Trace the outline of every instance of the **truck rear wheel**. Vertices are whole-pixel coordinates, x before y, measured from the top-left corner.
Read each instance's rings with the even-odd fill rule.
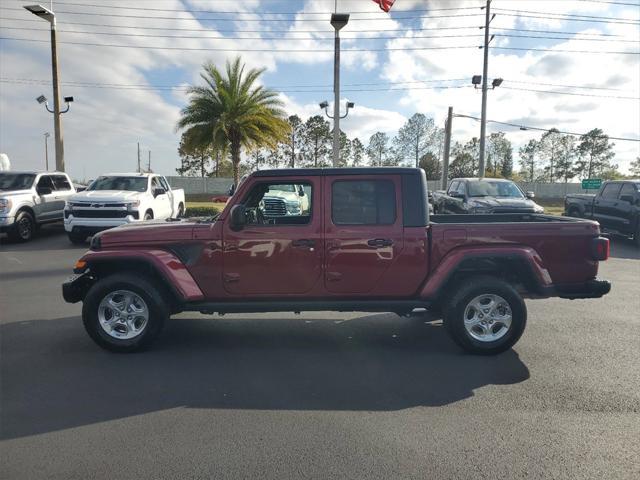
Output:
[[[580,209],[576,207],[571,207],[568,211],[568,216],[571,217],[580,218],[581,216]]]
[[[82,314],[84,327],[89,335],[100,347],[115,352],[132,352],[144,350],[149,347],[161,332],[165,322],[169,317],[169,310],[156,286],[146,278],[132,274],[115,274],[99,280],[89,290],[84,300]]]
[[[518,341],[525,329],[527,314],[526,306],[520,294],[508,283],[491,276],[480,276],[467,279],[461,284],[444,309],[444,325],[448,333],[455,342],[466,351],[470,353],[484,355],[494,355],[509,349]]]

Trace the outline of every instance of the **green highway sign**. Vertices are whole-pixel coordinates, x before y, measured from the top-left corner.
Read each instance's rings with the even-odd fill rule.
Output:
[[[602,179],[585,179],[583,180],[582,181],[582,189],[596,190],[601,188],[602,183]]]

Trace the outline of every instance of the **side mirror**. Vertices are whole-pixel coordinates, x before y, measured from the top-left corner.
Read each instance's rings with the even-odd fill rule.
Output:
[[[235,184],[231,184],[228,190],[228,196],[232,197],[235,192],[236,187]]]
[[[37,193],[40,195],[47,195],[52,193],[52,189],[49,187],[37,187]]]
[[[160,187],[157,187],[153,189],[153,196],[156,197],[158,196],[166,193],[166,191],[164,188]]]
[[[632,204],[634,203],[634,197],[631,195],[621,195],[620,198],[621,201],[624,201],[629,203]]]
[[[305,196],[305,192],[303,187],[301,186],[299,186],[298,189],[298,194],[300,197],[304,197]]]
[[[531,199],[535,198],[535,193],[532,191],[527,191],[526,193],[526,197],[527,199]]]
[[[243,204],[239,204],[232,207],[230,214],[230,227],[234,230],[241,230],[246,224],[246,208]]]

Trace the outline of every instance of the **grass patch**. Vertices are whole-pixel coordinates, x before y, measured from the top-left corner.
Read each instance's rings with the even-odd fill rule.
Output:
[[[225,205],[221,203],[205,202],[193,202],[187,201],[186,214],[187,217],[192,217],[211,216],[221,212]]]

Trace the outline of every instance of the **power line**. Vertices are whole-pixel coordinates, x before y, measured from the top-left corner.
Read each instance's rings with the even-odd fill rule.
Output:
[[[61,33],[95,35],[131,37],[160,38],[174,38],[211,40],[276,40],[280,41],[305,40],[300,38],[277,36],[273,37],[265,36],[255,36],[251,37],[239,36],[213,36],[191,35],[171,35],[153,34],[110,32],[100,32],[84,30],[72,30],[58,29],[57,31]],[[548,40],[564,40],[598,42],[631,43],[640,43],[640,40],[623,40],[604,38],[580,38],[553,36],[504,34],[498,33],[494,35],[498,37],[515,38],[526,38]],[[402,36],[378,36],[365,39],[368,40],[384,40],[405,39],[409,40],[418,39],[447,38],[472,38],[481,37],[483,34],[452,34],[450,35],[418,35],[410,37]],[[43,28],[15,27],[8,27],[0,26],[0,29],[26,31],[36,31],[49,32],[49,30]],[[319,41],[334,41],[334,36],[320,37],[315,36],[312,40]],[[343,40],[366,40],[362,37],[354,37],[342,36]]]
[[[631,6],[640,7],[640,3],[632,3],[615,1],[597,0],[577,0],[583,2],[596,3],[614,5]]]
[[[601,20],[624,21],[640,21],[637,19],[632,19],[621,17],[611,17],[591,15],[573,14],[569,14],[537,11],[517,9],[508,9],[497,7],[493,9],[499,13],[504,12],[518,13],[535,14],[549,16],[549,15],[557,17],[570,17],[580,19],[596,19]]]
[[[151,20],[195,21],[232,22],[319,22],[319,19],[263,18],[205,18],[201,17],[185,18],[170,16],[160,16],[138,15],[88,12],[77,12],[56,10],[56,14],[109,17],[120,18],[133,18]],[[428,19],[451,18],[474,17],[482,16],[482,13],[474,13],[472,14],[440,15],[397,17],[383,16],[356,18],[350,18],[350,21],[379,21],[402,20],[413,20]],[[7,8],[3,10],[22,11],[20,8]],[[245,15],[257,15],[256,13],[246,12]]]
[[[581,93],[569,92],[563,92],[548,90],[542,90],[526,88],[520,88],[505,86],[501,86],[500,88],[511,90],[523,91],[530,92],[550,94],[555,94],[577,96],[589,97],[598,98],[619,99],[630,100],[640,100],[640,97],[613,96],[605,95],[597,95]]]
[[[142,49],[176,51],[210,51],[233,52],[254,52],[277,53],[331,53],[334,49],[280,49],[266,48],[261,49],[255,48],[234,48],[234,49],[222,48],[184,47],[127,45],[121,44],[108,44],[85,42],[61,41],[58,44],[64,44],[88,46]],[[446,50],[453,49],[475,49],[480,47],[471,45],[463,45],[459,46],[442,46],[408,47],[368,48],[353,48],[341,50],[343,53],[354,52],[411,51]],[[511,47],[490,47],[494,49],[505,50],[532,51],[567,53],[602,54],[640,55],[640,52],[622,51],[598,51],[554,49]],[[46,43],[50,42],[48,40],[8,37],[0,37],[0,40],[19,41]]]
[[[223,29],[195,28],[161,27],[130,25],[120,25],[100,23],[72,22],[58,22],[59,25],[90,26],[142,30],[182,31],[197,32],[240,33],[266,33],[271,34],[280,33],[284,34],[291,33],[333,33],[333,30],[269,30]],[[491,31],[510,31],[536,33],[560,34],[588,36],[626,38],[622,35],[607,33],[571,32],[531,29],[509,28],[500,28],[494,27]],[[473,26],[426,27],[424,28],[412,28],[411,31],[430,31],[482,29],[483,27],[471,25]],[[366,30],[350,30],[345,33],[374,33],[395,32],[399,29],[370,29]],[[0,20],[41,23],[41,20],[33,19],[14,18],[0,17]],[[40,29],[48,32],[50,29]],[[345,38],[341,34],[341,38]]]
[[[520,129],[537,131],[548,132],[554,128],[544,128],[528,126],[520,124],[514,124],[514,123],[491,120],[487,120],[487,122],[502,125],[515,127]],[[605,136],[611,140],[637,142],[640,142],[640,139],[619,137],[613,137],[606,135]],[[558,130],[558,133],[576,136],[579,137],[587,135],[583,133],[578,133]],[[469,115],[461,114],[455,114],[456,117],[468,118],[473,120],[480,121],[481,119],[477,117]]]
[[[133,10],[152,11],[169,12],[192,13],[234,14],[247,14],[252,12],[240,11],[224,11],[210,10],[178,9],[155,8],[149,7],[136,7],[109,5],[90,4],[82,3],[59,1],[56,0],[56,5],[62,5],[112,9],[119,10]],[[476,10],[478,7],[448,7],[450,8],[419,9],[403,10],[402,13],[443,11],[466,10]],[[333,11],[317,12],[311,12],[299,11],[297,12],[260,12],[261,15],[330,15]],[[371,11],[350,11],[349,14],[371,14]]]
[[[617,25],[640,25],[637,20],[629,21],[615,21],[609,20],[591,19],[569,18],[554,17],[550,14],[540,15],[518,14],[511,13],[497,12],[501,15],[510,17],[525,18],[530,18],[548,20],[558,20],[579,22],[600,23],[605,23]]]
[[[462,88],[470,87],[470,85],[444,85],[428,87],[409,87],[393,88],[393,86],[400,85],[422,84],[427,83],[469,81],[465,77],[455,79],[439,79],[391,82],[349,83],[345,83],[345,87],[355,87],[370,86],[391,85],[391,88],[377,89],[353,89],[349,91],[376,91],[433,89]],[[66,86],[78,87],[153,90],[189,89],[190,85],[179,84],[175,85],[124,84],[117,83],[85,82],[66,81],[61,83]],[[607,98],[631,100],[640,100],[640,97],[635,97],[600,95],[534,89],[503,86],[501,88],[513,90],[540,93],[548,93],[564,95],[573,95],[597,98]],[[315,84],[313,85],[292,85],[272,86],[268,88],[289,92],[308,93],[327,92],[333,85],[325,84]],[[605,87],[567,85],[511,80],[504,80],[511,83],[550,86],[565,88],[622,91]],[[37,79],[0,77],[0,82],[7,83],[45,85],[49,84],[51,80]],[[323,89],[321,90],[305,90],[307,89]]]

